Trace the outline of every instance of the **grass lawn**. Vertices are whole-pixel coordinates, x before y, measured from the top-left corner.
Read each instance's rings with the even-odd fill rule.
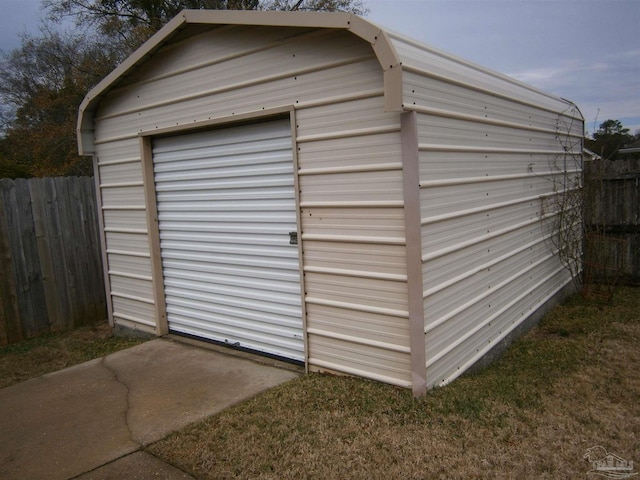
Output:
[[[51,372],[93,359],[101,357],[122,349],[141,343],[140,339],[117,337],[113,336],[111,327],[106,322],[61,333],[51,334],[7,346],[0,347],[0,388],[2,388]]]
[[[414,400],[409,391],[361,379],[320,375],[303,376],[176,433],[146,450],[200,479],[470,479],[562,479],[593,478],[589,464],[583,457],[587,449],[597,445],[640,466],[640,288],[619,288],[612,305],[590,305],[577,296],[551,311],[538,326],[514,344],[500,360],[477,374],[464,376],[446,387],[431,390],[425,398]]]

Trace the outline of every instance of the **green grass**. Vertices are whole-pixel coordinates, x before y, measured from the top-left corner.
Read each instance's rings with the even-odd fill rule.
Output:
[[[143,341],[138,339],[113,336],[111,329],[107,323],[96,324],[96,325],[79,328],[72,331],[46,335],[6,346],[0,347],[0,388],[2,388],[51,372],[93,359],[102,357],[119,350],[141,343]]]
[[[589,304],[577,296],[548,313],[539,326],[514,343],[496,363],[472,375],[463,376],[448,386],[431,390],[425,398],[414,399],[408,391],[363,379],[315,374],[304,376],[183,430],[149,447],[150,452],[200,479],[251,478],[287,479],[310,478],[487,478],[585,478],[589,466],[582,457],[587,448],[598,444],[628,460],[640,460],[640,331],[640,289],[620,288],[612,305]]]

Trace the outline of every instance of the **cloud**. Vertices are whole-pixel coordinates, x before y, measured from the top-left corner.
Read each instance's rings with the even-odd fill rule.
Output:
[[[640,116],[640,49],[628,49],[585,61],[574,59],[561,62],[557,61],[552,65],[512,72],[510,76],[546,91],[568,98],[576,103],[582,110],[590,130],[597,114],[601,120],[609,118],[626,119],[637,124]]]

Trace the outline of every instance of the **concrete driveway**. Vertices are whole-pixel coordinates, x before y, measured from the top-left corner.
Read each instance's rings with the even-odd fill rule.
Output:
[[[167,339],[156,339],[111,355],[43,376],[0,390],[0,478],[4,480],[69,479],[187,479],[192,477],[140,450],[191,423],[202,419],[270,388],[295,378],[300,373],[294,369],[285,369]]]

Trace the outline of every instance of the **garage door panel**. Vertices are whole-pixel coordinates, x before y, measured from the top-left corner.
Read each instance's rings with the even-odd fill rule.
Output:
[[[257,246],[250,248],[243,244],[233,245],[210,242],[191,242],[188,244],[184,242],[176,243],[166,240],[165,243],[168,256],[175,252],[182,252],[189,253],[202,252],[226,255],[247,256],[260,257],[255,260],[264,264],[269,264],[274,259],[290,259],[297,261],[297,253],[291,253],[292,247],[268,246]]]
[[[225,295],[217,295],[210,293],[182,289],[178,287],[168,287],[166,293],[168,304],[167,311],[171,312],[174,306],[178,306],[210,314],[209,319],[213,318],[211,314],[219,308],[225,308],[228,316],[238,316],[252,318],[257,322],[272,323],[271,319],[275,316],[279,318],[282,325],[292,324],[295,320],[299,322],[295,305],[253,299],[249,301],[243,298]],[[217,326],[212,321],[212,330]]]
[[[240,232],[230,229],[220,233],[212,228],[209,224],[202,225],[196,224],[190,224],[189,229],[183,228],[178,231],[163,234],[162,239],[168,242],[173,241],[175,245],[187,245],[195,243],[212,243],[226,245],[233,243],[240,247],[242,245],[255,245],[281,247],[282,251],[290,251],[289,245],[289,234],[285,233],[283,236],[279,230],[276,235],[270,234],[271,228],[266,231],[254,232]]]
[[[299,289],[291,279],[279,280],[272,278],[266,278],[260,279],[255,276],[218,275],[208,272],[204,273],[178,269],[165,268],[165,276],[175,283],[179,280],[182,285],[197,290],[200,288],[207,291],[214,291],[228,292],[229,295],[238,296],[242,298],[259,298],[263,292],[268,297],[273,296],[275,291],[281,294],[292,294],[297,297],[300,293]]]
[[[260,268],[253,266],[248,267],[217,263],[205,263],[188,261],[166,260],[164,263],[166,269],[174,269],[192,272],[201,272],[216,275],[223,275],[237,277],[245,277],[259,279],[272,279],[281,280],[289,282],[297,282],[299,275],[297,272],[292,272],[290,268]]]
[[[178,191],[163,192],[162,201],[188,201],[192,200],[197,201],[234,201],[241,195],[244,200],[256,201],[290,199],[295,201],[295,193],[289,188],[281,188],[273,187],[265,188],[254,187],[250,189],[234,188],[227,188],[202,192]],[[183,210],[188,210],[188,208],[181,204],[175,204],[169,206]]]
[[[152,143],[167,317],[170,331],[189,334],[300,361],[304,360],[298,246],[290,244],[289,232],[297,232],[291,132],[288,119],[158,139]]]
[[[265,268],[279,268],[288,270],[292,270],[292,265],[296,263],[297,259],[280,258],[276,259],[270,258],[268,259],[258,256],[251,258],[244,255],[235,255],[231,253],[200,252],[186,251],[170,251],[163,255],[164,258],[174,260],[185,260],[223,266],[246,266],[251,267],[253,266]]]

